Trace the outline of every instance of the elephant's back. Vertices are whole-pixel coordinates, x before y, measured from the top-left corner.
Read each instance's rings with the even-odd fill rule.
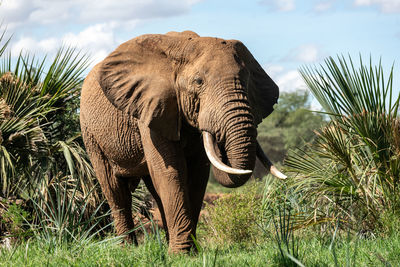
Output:
[[[116,165],[123,168],[125,166],[131,168],[143,163],[143,151],[140,139],[140,135],[136,119],[125,114],[112,105],[105,96],[98,82],[99,65],[96,65],[88,75],[83,83],[81,95],[80,116],[81,128],[84,138],[93,138],[102,151],[109,160]],[[84,141],[87,147],[89,142]]]

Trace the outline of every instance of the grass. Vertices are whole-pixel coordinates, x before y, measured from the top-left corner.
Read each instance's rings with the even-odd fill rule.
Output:
[[[270,240],[257,244],[237,245],[221,245],[203,244],[203,249],[197,256],[189,255],[172,255],[168,254],[166,245],[163,241],[161,247],[155,236],[149,236],[139,247],[129,246],[122,247],[112,242],[99,243],[94,241],[79,250],[70,250],[71,244],[66,244],[60,247],[54,247],[34,240],[24,242],[10,250],[0,249],[0,266],[121,266],[214,266],[215,259],[215,266],[279,266],[279,252],[274,241]],[[299,239],[299,245],[302,252],[302,262],[305,266],[346,266],[356,250],[353,266],[396,266],[400,260],[400,235],[384,238],[359,240],[355,238],[339,237],[335,240],[335,252],[337,265],[335,263],[333,253],[330,247],[330,240],[323,240],[319,237],[303,238]]]

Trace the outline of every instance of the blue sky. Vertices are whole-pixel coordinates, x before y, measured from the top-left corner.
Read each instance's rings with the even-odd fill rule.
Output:
[[[192,30],[203,36],[211,36],[241,40],[249,49],[260,63],[278,84],[282,91],[293,91],[305,87],[297,71],[299,67],[321,63],[324,58],[339,54],[350,55],[356,59],[360,53],[367,60],[370,54],[376,63],[381,57],[387,71],[395,61],[396,74],[395,79],[397,89],[400,82],[400,0],[259,0],[226,1],[218,0],[100,0],[93,1],[85,0],[2,0],[0,7],[0,17],[9,34],[14,34],[10,48],[16,56],[21,49],[40,55],[47,54],[53,55],[62,44],[75,46],[92,55],[93,64],[97,63],[122,42],[144,33],[165,33],[172,30],[177,31]]]

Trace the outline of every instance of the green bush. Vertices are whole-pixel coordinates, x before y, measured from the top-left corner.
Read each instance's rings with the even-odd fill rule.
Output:
[[[104,202],[100,203],[94,211],[88,211],[92,191],[86,195],[78,196],[79,182],[75,180],[75,184],[71,184],[66,181],[55,181],[48,190],[53,194],[49,197],[41,193],[37,199],[32,199],[34,210],[34,219],[29,224],[30,230],[34,233],[34,237],[42,242],[50,245],[54,248],[59,248],[66,244],[74,244],[73,249],[79,248],[99,238],[104,238],[105,233],[111,227],[111,223],[107,219],[110,215],[112,211],[102,212]],[[113,239],[119,242],[120,237],[114,237]]]
[[[7,205],[6,203],[0,203],[0,205],[6,207],[2,212],[0,210],[0,229],[2,229],[9,232],[9,236],[10,235],[14,237],[19,237],[22,235],[26,234],[26,221],[31,219],[29,212],[24,209],[21,205],[15,203],[11,203]]]
[[[258,224],[261,219],[261,212],[262,202],[259,188],[256,183],[245,186],[245,187],[241,190],[222,196],[222,197],[206,207],[206,214],[204,220],[204,226],[209,238],[216,242],[221,244],[244,243],[256,240],[258,239],[260,230]]]
[[[384,211],[381,215],[379,219],[379,223],[381,226],[380,233],[385,236],[400,236],[400,212],[398,212]]]

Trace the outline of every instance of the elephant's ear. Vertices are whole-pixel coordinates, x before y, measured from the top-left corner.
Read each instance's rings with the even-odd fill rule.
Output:
[[[135,117],[143,123],[167,138],[174,141],[179,140],[180,126],[180,117],[176,92],[173,86],[172,79],[173,75],[172,64],[164,51],[169,46],[168,42],[171,38],[164,40],[166,36],[158,35],[145,35],[131,40],[121,45],[104,60],[101,65],[99,75],[99,83],[105,95],[114,106],[126,113]]]
[[[258,63],[255,59],[254,62],[249,69],[250,70],[249,89],[248,93],[250,104],[254,110],[254,116],[255,124],[258,125],[265,118],[274,110],[273,106],[277,103],[279,96],[279,87],[275,83]]]
[[[253,110],[254,121],[256,125],[257,125],[273,111],[274,104],[276,104],[279,97],[279,88],[255,59],[245,46],[239,42],[237,46],[238,52],[243,60],[242,64],[244,64],[248,77],[246,81],[248,90],[248,96],[250,104]]]

